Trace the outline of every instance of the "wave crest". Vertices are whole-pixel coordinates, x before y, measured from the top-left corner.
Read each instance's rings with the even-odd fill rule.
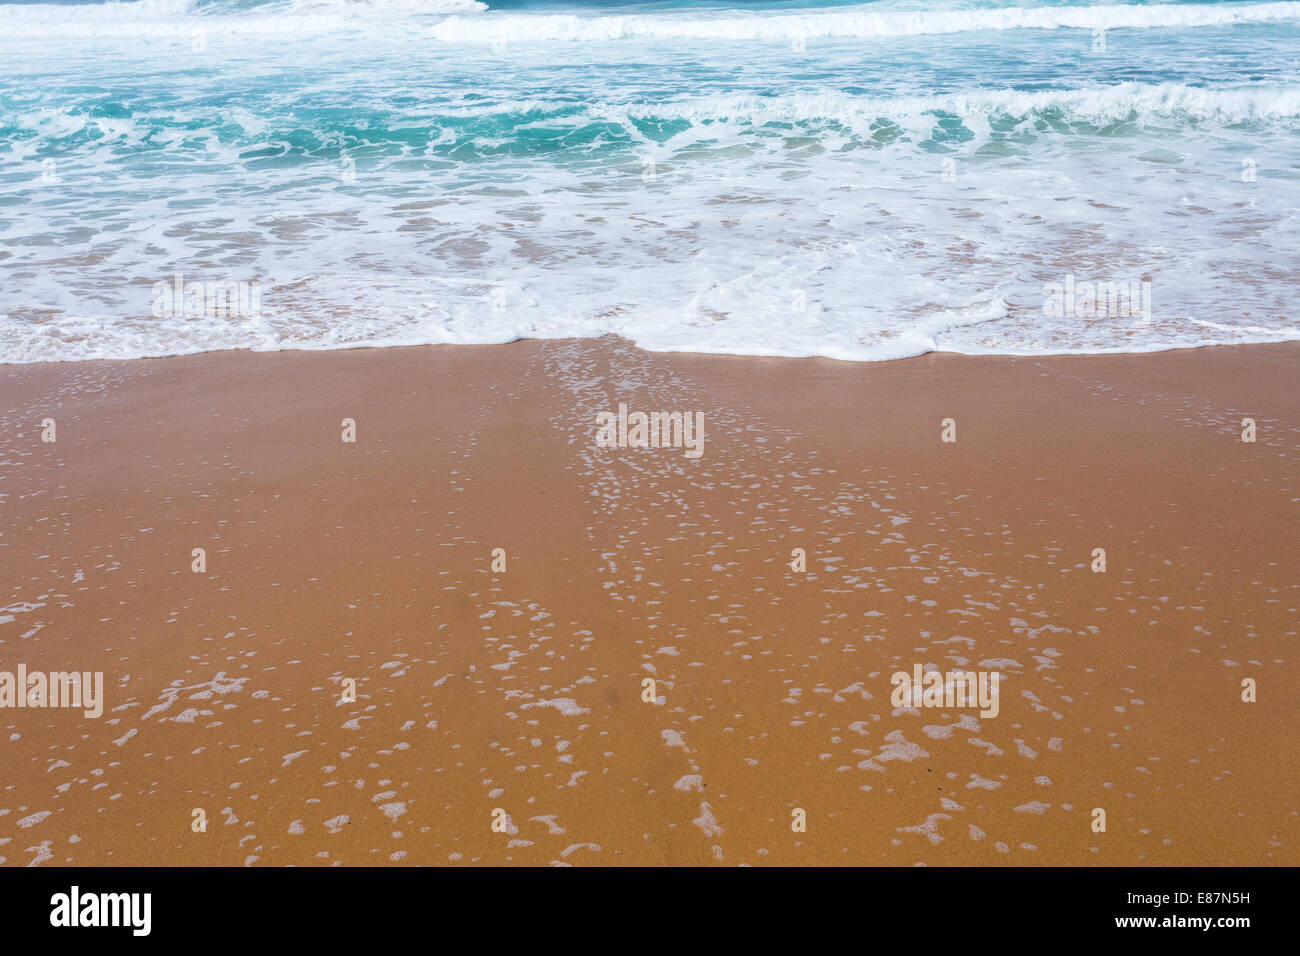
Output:
[[[753,40],[785,41],[825,38],[862,38],[944,34],[989,30],[1074,28],[1092,30],[1104,29],[1213,26],[1300,18],[1300,2],[1272,2],[1249,4],[1174,4],[939,10],[881,13],[864,6],[830,11],[769,14],[747,12],[598,16],[519,14],[493,14],[469,19],[453,16],[429,28],[428,36],[447,43],[533,43],[547,41],[608,41],[624,39]]]

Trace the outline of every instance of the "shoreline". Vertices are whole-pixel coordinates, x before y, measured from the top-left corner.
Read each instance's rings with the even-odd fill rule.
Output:
[[[773,355],[735,352],[661,351],[644,348],[631,340],[612,332],[598,337],[520,338],[506,342],[476,343],[357,344],[327,348],[291,348],[268,350],[244,348],[118,358],[96,358],[26,362],[0,362],[0,370],[36,366],[70,366],[100,363],[123,363],[176,360],[215,355],[248,355],[325,354],[341,352],[397,351],[423,349],[485,349],[514,346],[522,343],[613,342],[653,355],[787,361],[820,361],[869,366],[907,361],[932,355],[976,359],[1056,359],[1140,356],[1227,349],[1261,349],[1278,348],[1300,343],[1300,338],[1267,341],[1181,345],[1141,350],[1114,350],[1055,352],[968,352],[934,349],[914,355],[877,359],[842,359],[820,355]]]
[[[6,365],[0,371],[6,517],[0,525],[0,670],[104,672],[104,713],[0,708],[10,778],[0,790],[0,856],[5,864],[346,865],[386,864],[1295,865],[1300,862],[1300,744],[1295,514],[1300,342],[1096,354],[993,356],[937,352],[879,363],[647,351],[612,336],[465,346],[395,346]],[[890,675],[916,668],[1000,673],[997,715],[951,706],[892,707]],[[695,460],[678,448],[596,447],[597,413],[631,409],[702,414],[705,444]],[[1258,682],[1255,703],[1240,700],[1243,677]],[[344,679],[357,680],[357,702],[340,702]],[[43,419],[56,420],[57,441],[41,442]],[[192,810],[205,810],[207,832],[191,831]],[[1245,417],[1256,420],[1256,442],[1240,440]],[[1107,832],[1092,832],[1095,808],[1106,810]]]

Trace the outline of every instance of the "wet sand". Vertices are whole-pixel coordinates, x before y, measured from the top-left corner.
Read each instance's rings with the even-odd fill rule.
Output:
[[[991,865],[1300,864],[1297,475],[1300,343],[1137,355],[1019,358],[934,355],[883,364],[650,354],[613,338],[488,346],[206,356],[0,368],[0,669],[103,671],[107,704],[99,720],[72,709],[0,709],[0,861],[6,865],[749,864]],[[595,447],[596,414],[628,409],[703,413],[704,451]],[[920,667],[1002,674],[999,709],[893,706],[891,674]],[[1241,441],[1244,417],[1257,421],[1257,442]],[[1242,702],[1242,678],[1256,680],[1258,700]],[[206,572],[191,571],[193,548],[206,548]],[[941,442],[942,419],[956,420],[956,442]],[[341,441],[342,419],[356,420],[356,442]],[[1106,572],[1092,572],[1093,548],[1106,549]],[[791,570],[793,548],[806,550],[807,571]],[[45,418],[56,420],[56,442],[40,440]],[[1094,807],[1106,810],[1106,832],[1093,832]],[[359,700],[341,702],[349,677]]]

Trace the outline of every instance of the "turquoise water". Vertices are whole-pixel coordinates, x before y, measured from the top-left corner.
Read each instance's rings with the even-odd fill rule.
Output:
[[[0,362],[171,354],[221,348],[316,348],[432,342],[500,342],[520,337],[622,334],[649,348],[880,359],[934,350],[1017,353],[1152,349],[1299,337],[1290,299],[1300,221],[1300,3],[1039,4],[939,3],[475,3],[470,0],[198,0],[143,0],[117,4],[0,4]],[[178,273],[185,282],[258,284],[256,314],[157,304]],[[1049,309],[1047,288],[1067,281],[1149,289],[1149,309]]]

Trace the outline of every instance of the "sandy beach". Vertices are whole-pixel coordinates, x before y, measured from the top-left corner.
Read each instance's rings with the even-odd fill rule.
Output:
[[[222,352],[170,359],[0,366],[0,670],[103,672],[103,716],[47,707],[0,708],[0,862],[6,864],[327,865],[993,865],[1300,864],[1300,693],[1296,518],[1300,343],[1118,355],[1007,358],[933,354],[883,364],[650,353],[610,337],[474,346],[275,353]],[[891,675],[916,668],[1000,674],[997,715],[968,706],[894,706]],[[701,416],[700,456],[681,448],[598,447],[598,414],[628,410]]]

